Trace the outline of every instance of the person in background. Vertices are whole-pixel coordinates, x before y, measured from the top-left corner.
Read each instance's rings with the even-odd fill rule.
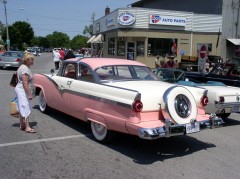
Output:
[[[240,55],[240,46],[236,49],[235,54],[235,55],[239,57]]]
[[[59,68],[60,55],[58,50],[56,50],[54,54],[54,60],[55,66],[55,70],[58,70]]]
[[[60,57],[60,61],[59,66],[61,67],[62,64],[64,60],[65,53],[62,47],[60,51],[59,50]]]
[[[161,67],[159,56],[160,55],[157,55],[155,61],[155,67],[156,69]]]
[[[177,66],[175,66],[177,70],[179,67],[179,65],[178,60],[175,60],[175,64]]]
[[[88,57],[88,52],[89,52],[87,48],[85,51],[85,57]]]
[[[72,53],[72,49],[69,49],[67,53],[64,58],[64,60],[72,58],[76,58],[74,54]]]
[[[29,122],[29,118],[31,111],[32,106],[31,105],[31,101],[33,98],[33,93],[34,89],[33,82],[33,75],[31,71],[30,70],[30,66],[32,66],[34,62],[34,55],[27,51],[23,57],[22,65],[17,69],[18,82],[15,88],[15,91],[18,99],[17,106],[17,110],[19,111],[20,129],[21,130],[25,130],[26,133],[36,133],[36,131],[30,127]]]
[[[165,55],[164,53],[160,59],[160,65],[163,66],[166,61],[167,63],[167,60]]]
[[[206,63],[205,68],[207,73],[209,73],[210,63],[208,58],[206,61]]]
[[[226,64],[230,64],[230,59],[226,59]]]
[[[167,68],[176,69],[176,67],[177,67],[175,62],[174,61],[175,56],[172,55],[167,57],[169,61],[168,61],[165,63],[164,64],[162,67],[163,68]]]

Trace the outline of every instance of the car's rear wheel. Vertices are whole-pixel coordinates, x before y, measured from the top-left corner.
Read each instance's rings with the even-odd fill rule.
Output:
[[[178,124],[183,124],[190,123],[192,119],[196,119],[197,115],[197,106],[194,98],[192,94],[186,88],[182,87],[175,87],[169,89],[165,92],[164,97],[164,101],[166,109],[166,113],[163,113],[165,119],[169,118]]]
[[[99,142],[104,143],[108,143],[110,142],[115,138],[116,132],[109,130],[104,126],[98,123],[94,123],[96,122],[91,121],[91,129],[94,136]]]
[[[220,118],[225,119],[229,117],[231,113],[225,113],[221,114],[217,114],[217,116],[222,117]]]
[[[44,113],[48,113],[53,109],[47,105],[45,97],[43,91],[41,90],[39,94],[39,107],[41,112]]]

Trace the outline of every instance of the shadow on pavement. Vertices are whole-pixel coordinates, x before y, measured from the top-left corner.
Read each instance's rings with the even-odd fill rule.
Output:
[[[112,143],[108,144],[103,144],[99,143],[91,134],[91,136],[87,135],[86,137],[94,141],[100,145],[104,145],[122,154],[132,158],[133,162],[143,165],[151,164],[157,161],[164,161],[164,160],[178,157],[182,157],[193,153],[198,151],[205,150],[211,148],[216,147],[214,144],[202,142],[195,138],[190,136],[184,135],[180,136],[176,136],[168,138],[162,138],[155,140],[147,140],[141,139],[137,136],[130,135],[128,134],[118,133],[115,139]],[[52,110],[52,113],[48,114],[47,115],[84,135],[91,133],[91,128],[89,124],[85,122],[75,118],[63,113],[56,110]],[[38,105],[34,105],[34,109],[39,109]],[[120,161],[120,158],[116,158],[115,160]]]
[[[224,120],[225,123],[222,125],[226,127],[229,126],[233,126],[240,125],[240,121],[232,119],[231,120],[231,116],[225,119]]]

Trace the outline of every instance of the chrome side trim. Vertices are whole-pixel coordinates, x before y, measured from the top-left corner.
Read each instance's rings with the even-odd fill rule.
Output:
[[[215,105],[217,109],[231,108],[232,108],[236,106],[240,106],[240,103],[239,102],[235,103],[220,103],[217,101],[215,101]]]
[[[186,124],[175,125],[171,125],[172,123],[173,122],[169,119],[166,119],[165,122],[164,126],[159,127],[150,129],[140,128],[138,130],[138,136],[141,138],[149,140],[152,140],[164,137],[168,137],[178,135],[182,135],[186,134]],[[222,119],[223,118],[216,118],[216,116],[213,112],[210,116],[210,118],[206,120],[198,122],[200,126],[200,130],[207,129],[213,129],[217,127],[222,127],[220,126],[224,123]]]
[[[130,104],[128,104],[117,101],[111,100],[104,98],[91,95],[84,93],[79,92],[70,90],[68,89],[59,87],[57,83],[53,80],[52,79],[52,78],[46,75],[42,74],[44,76],[48,78],[57,88],[59,93],[64,94],[62,93],[67,93],[79,96],[90,99],[94,100],[99,102],[99,101],[115,105],[127,108],[131,108],[133,106]],[[136,96],[140,95],[141,96],[140,92],[139,94],[138,92]],[[113,86],[109,86],[107,87],[111,87]],[[132,91],[134,90],[130,90],[128,91]],[[127,90],[126,88],[125,90]],[[137,92],[136,90],[135,92]]]

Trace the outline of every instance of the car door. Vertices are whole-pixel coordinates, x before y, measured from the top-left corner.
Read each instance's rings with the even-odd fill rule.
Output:
[[[84,110],[87,108],[92,108],[92,100],[95,100],[92,98],[95,98],[93,94],[91,92],[94,88],[97,92],[97,89],[99,85],[98,82],[97,84],[93,75],[92,70],[91,68],[85,65],[79,64],[78,68],[79,72],[77,76],[77,80],[74,79],[70,86],[70,87],[72,91],[71,99],[70,103],[72,107],[71,106],[72,115],[79,118],[83,119],[84,117]]]
[[[73,94],[72,83],[74,83],[75,80],[76,82],[77,74],[77,64],[75,63],[64,63],[62,70],[61,70],[57,76],[53,76],[52,79],[57,85],[58,87],[58,92],[54,91],[55,90],[50,91],[50,94],[51,98],[53,101],[55,108],[61,111],[66,113],[71,114],[71,105],[70,101]]]

